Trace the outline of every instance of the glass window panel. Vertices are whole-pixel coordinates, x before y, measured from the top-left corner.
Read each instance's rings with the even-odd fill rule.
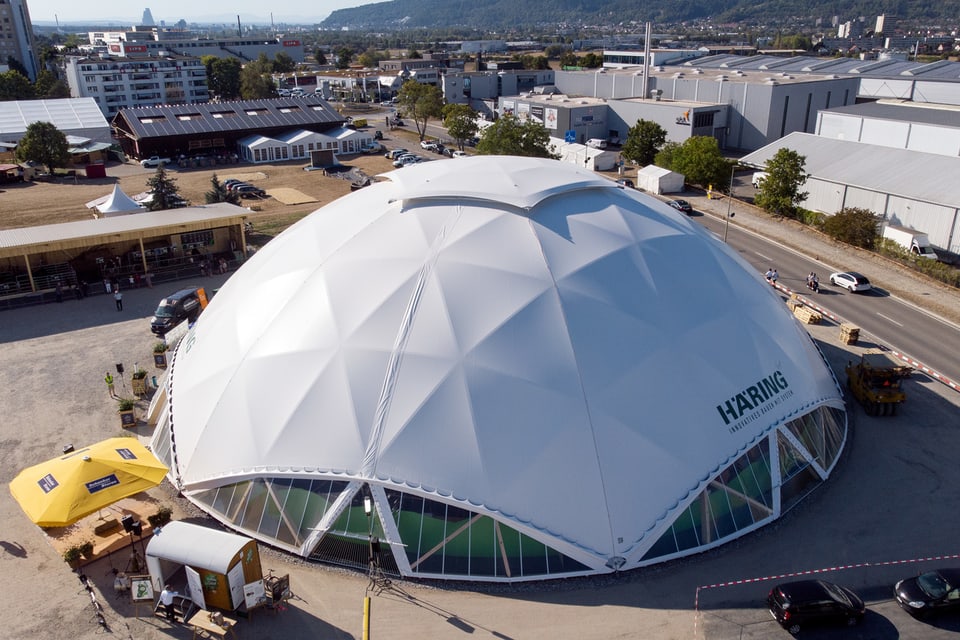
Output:
[[[820,411],[824,432],[824,461],[828,468],[834,463],[838,456],[844,441],[846,430],[846,412],[830,407],[821,407]]]
[[[243,513],[243,506],[246,500],[247,494],[250,488],[251,481],[245,481],[234,485],[234,491],[231,500],[224,513],[225,517],[230,521],[236,524],[239,523]]]
[[[729,502],[727,493],[722,487],[715,484],[710,484],[704,492],[707,498],[708,508],[716,529],[716,535],[715,540],[728,536],[736,531],[736,527],[731,512],[731,506]]]
[[[260,479],[256,479],[252,484],[243,512],[240,516],[239,526],[246,529],[254,531],[258,530],[265,505],[269,497],[267,494],[265,483]]]
[[[700,546],[700,530],[701,526],[700,511],[698,507],[699,502],[695,501],[692,505],[679,514],[672,527],[677,544],[678,550],[682,551]]]
[[[521,534],[515,530],[502,524],[499,527],[503,547],[506,555],[506,562],[509,567],[509,576],[515,578],[524,575],[524,568],[522,560]],[[503,563],[502,557],[498,555],[499,560],[494,564],[497,568],[497,574],[507,576],[507,568]]]
[[[677,552],[677,545],[672,525],[657,541],[648,551],[644,556],[644,560],[672,554]]]
[[[794,448],[782,435],[778,434],[778,446],[781,457],[781,468],[787,468],[792,472],[790,476],[783,479],[781,485],[781,514],[785,513],[818,485],[822,481],[810,465],[805,463]],[[784,463],[784,459],[790,459],[788,463]]]
[[[469,552],[470,558],[470,575],[489,576],[504,575],[497,537],[493,518],[484,516],[471,523],[469,540],[470,548]],[[446,570],[450,573],[449,565]],[[505,529],[502,525],[501,532]]]
[[[217,491],[217,495],[213,502],[210,505],[213,510],[225,515],[228,509],[236,486],[234,483],[230,485],[222,486]]]
[[[267,490],[267,497],[259,528],[260,533],[271,538],[276,538],[277,532],[280,525],[283,502],[288,488],[287,483],[283,480],[267,480],[264,485]]]
[[[524,576],[543,575],[548,574],[547,557],[547,547],[541,542],[522,534],[520,539],[522,558],[522,571]]]

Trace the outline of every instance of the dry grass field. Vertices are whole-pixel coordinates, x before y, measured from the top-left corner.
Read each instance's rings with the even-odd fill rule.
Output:
[[[204,204],[214,172],[221,181],[232,177],[247,180],[270,193],[276,191],[278,198],[242,200],[240,204],[253,210],[250,219],[257,231],[272,235],[305,215],[350,192],[350,179],[359,170],[370,177],[393,169],[392,164],[381,154],[343,157],[341,161],[352,169],[348,173],[326,175],[321,171],[303,171],[304,161],[258,165],[242,164],[192,169],[169,168],[168,173],[175,181],[181,195],[194,205]],[[5,185],[0,192],[0,230],[91,219],[95,210],[86,208],[86,203],[110,193],[116,183],[129,197],[148,190],[147,181],[154,174],[154,170],[143,169],[133,162],[122,165],[108,165],[108,177],[95,179],[82,178],[79,170],[76,181],[64,179],[54,183],[39,182]]]

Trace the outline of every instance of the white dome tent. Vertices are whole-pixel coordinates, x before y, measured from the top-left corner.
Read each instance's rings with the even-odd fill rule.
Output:
[[[700,227],[659,201],[558,161],[512,157],[478,157],[406,167],[313,213],[263,248],[228,281],[175,352],[153,447],[182,493],[217,519],[259,540],[316,559],[366,568],[369,547],[385,571],[407,576],[482,580],[528,580],[624,570],[702,551],[771,522],[831,473],[847,436],[842,394],[816,346],[759,274]]]

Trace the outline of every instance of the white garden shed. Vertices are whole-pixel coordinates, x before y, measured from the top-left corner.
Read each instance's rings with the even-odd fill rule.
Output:
[[[684,188],[685,176],[655,165],[649,165],[638,170],[636,184],[636,188],[658,195],[666,193],[675,193],[682,192]]]

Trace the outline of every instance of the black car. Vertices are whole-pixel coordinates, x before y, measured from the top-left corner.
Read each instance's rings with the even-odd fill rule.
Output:
[[[667,204],[677,210],[682,212],[686,214],[690,214],[693,210],[691,205],[687,201],[678,199],[679,200],[672,200],[667,202]]]
[[[635,188],[634,182],[632,180],[624,178],[620,178],[616,182],[620,185],[627,188]]]
[[[861,598],[847,588],[822,580],[802,580],[776,585],[770,592],[767,599],[769,611],[781,626],[792,634],[798,634],[802,627],[827,623],[844,624],[851,626],[858,624],[865,616],[865,605]]]
[[[960,608],[960,569],[939,569],[897,582],[894,588],[894,594],[899,605],[913,616],[920,617],[938,611]]]
[[[194,322],[199,315],[206,303],[205,291],[198,287],[191,287],[180,290],[161,300],[155,312],[151,322],[151,332],[159,336],[163,336],[183,321]]]

